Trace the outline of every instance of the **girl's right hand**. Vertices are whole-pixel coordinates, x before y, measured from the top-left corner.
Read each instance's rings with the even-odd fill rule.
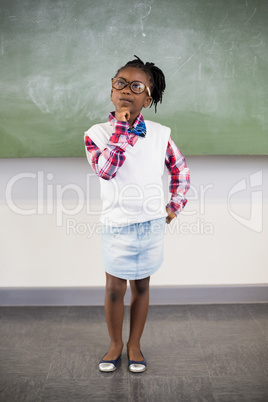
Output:
[[[121,107],[120,109],[115,112],[115,116],[116,120],[121,121],[127,121],[125,122],[129,121],[130,117],[130,113],[127,107]]]
[[[176,214],[167,207],[166,208],[167,215],[166,218],[166,223],[169,224],[175,217],[176,219]]]

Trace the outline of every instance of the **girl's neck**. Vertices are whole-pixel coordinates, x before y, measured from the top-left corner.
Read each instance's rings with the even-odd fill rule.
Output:
[[[130,117],[129,122],[129,127],[132,127],[134,124],[138,116],[137,114],[137,116],[133,118],[134,117]]]

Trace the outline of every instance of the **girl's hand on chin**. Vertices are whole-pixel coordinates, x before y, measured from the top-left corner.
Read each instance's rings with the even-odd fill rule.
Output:
[[[125,122],[129,121],[130,117],[130,113],[127,107],[123,107],[121,108],[115,112],[115,117],[117,121],[127,121]]]

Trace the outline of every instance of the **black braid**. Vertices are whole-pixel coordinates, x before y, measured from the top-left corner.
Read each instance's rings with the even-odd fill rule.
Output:
[[[118,70],[116,76],[119,72],[119,71],[126,67],[135,67],[139,68],[147,74],[149,78],[151,85],[151,91],[152,101],[150,107],[155,106],[155,112],[157,112],[157,104],[158,102],[162,103],[162,98],[165,88],[166,88],[165,77],[161,69],[160,69],[153,63],[148,62],[144,63],[140,58],[134,55],[135,59],[126,63],[126,65],[122,67]]]

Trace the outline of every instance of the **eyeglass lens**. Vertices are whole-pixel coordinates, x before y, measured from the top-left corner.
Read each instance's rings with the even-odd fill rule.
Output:
[[[112,87],[118,90],[122,90],[123,89],[129,84],[131,91],[139,94],[145,91],[146,87],[146,85],[138,81],[134,81],[129,83],[124,80],[120,78],[114,78],[116,79],[112,79]]]

